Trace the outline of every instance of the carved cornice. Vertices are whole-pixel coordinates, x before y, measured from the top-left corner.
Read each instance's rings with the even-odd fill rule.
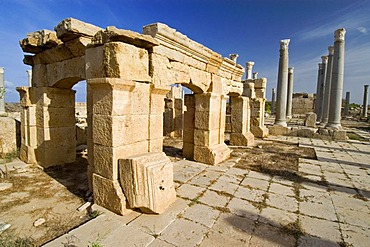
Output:
[[[334,39],[336,43],[338,41],[343,42],[345,38],[345,36],[346,30],[343,28],[339,28],[341,29],[337,29],[334,34]]]

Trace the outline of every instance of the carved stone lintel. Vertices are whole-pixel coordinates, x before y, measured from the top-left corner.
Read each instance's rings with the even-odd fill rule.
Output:
[[[334,55],[334,46],[330,45],[328,48],[329,54],[330,55],[332,55],[330,56]]]
[[[290,39],[283,39],[285,40],[280,40],[280,48],[281,50],[285,50],[288,49],[289,43],[290,43]]]
[[[341,29],[337,29],[334,34],[335,43],[337,41],[344,41],[345,37],[346,30],[343,28],[339,28]]]
[[[288,73],[294,73],[294,67],[290,67],[289,69],[288,67]]]
[[[328,61],[328,56],[321,56],[322,62],[324,64],[326,64]]]

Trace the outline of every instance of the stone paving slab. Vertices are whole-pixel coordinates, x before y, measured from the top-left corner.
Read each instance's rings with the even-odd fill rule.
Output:
[[[118,244],[124,242],[126,246],[202,246],[316,246],[366,246],[370,241],[370,167],[370,145],[359,142],[330,142],[316,139],[284,137],[267,137],[268,140],[286,141],[315,149],[318,160],[300,159],[298,170],[303,182],[299,185],[285,177],[265,174],[233,167],[237,159],[231,159],[217,166],[211,166],[185,160],[174,163],[174,174],[178,199],[163,215],[149,215],[133,212],[131,216],[122,221],[108,213],[99,217],[55,240],[45,246],[61,246],[69,239],[74,239],[76,246],[85,246],[98,239],[103,246],[121,246]],[[136,237],[133,241],[131,236]]]

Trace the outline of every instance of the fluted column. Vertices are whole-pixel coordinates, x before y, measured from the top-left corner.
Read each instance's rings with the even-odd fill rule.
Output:
[[[4,68],[2,67],[0,67],[0,114],[6,113],[5,112],[5,94],[4,77]]]
[[[329,128],[341,129],[341,108],[343,87],[344,67],[345,40],[345,34],[346,32],[344,28],[342,28],[335,31],[335,35],[333,63],[333,65],[330,100],[328,124],[325,126]]]
[[[349,112],[350,96],[350,92],[346,92],[345,104],[344,111],[344,116],[347,117],[349,116]]]
[[[275,94],[275,88],[272,88],[272,94],[271,109],[271,114],[274,115],[275,113],[275,99],[276,95]]]
[[[246,79],[252,79],[252,73],[253,67],[255,63],[252,61],[248,61],[246,64]]]
[[[368,110],[368,93],[369,85],[364,85],[364,89],[363,104],[362,117],[367,118]]]
[[[317,116],[320,116],[321,114],[321,107],[320,107],[322,103],[322,98],[320,98],[321,92],[320,93],[321,88],[320,86],[322,74],[322,63],[319,63],[318,66],[318,71],[317,84],[316,93],[315,108],[315,112]]]
[[[323,56],[321,57],[322,61],[322,72],[320,80],[320,96],[319,96],[321,100],[321,105],[320,115],[317,116],[317,121],[320,122],[321,122],[323,113],[322,106],[322,105],[325,100],[324,93],[325,89],[325,85],[327,73],[327,66],[328,56]]]
[[[288,52],[288,48],[290,40],[291,39],[280,40],[280,51],[279,66],[278,77],[277,96],[276,117],[275,121],[275,125],[278,125],[286,127],[287,126],[286,119],[286,107],[287,101],[288,67],[289,61]]]
[[[28,70],[26,71],[28,75],[28,86],[31,87],[32,87],[32,70]]]
[[[329,53],[328,58],[327,68],[325,84],[323,99],[321,107],[322,111],[321,117],[321,121],[320,121],[322,125],[326,125],[328,123],[329,113],[329,109],[331,90],[331,84],[333,67],[333,63],[334,47],[329,45],[328,49]]]
[[[294,72],[294,67],[292,67],[288,69],[288,79],[287,104],[286,115],[287,119],[291,119],[292,117],[292,108],[293,90]]]

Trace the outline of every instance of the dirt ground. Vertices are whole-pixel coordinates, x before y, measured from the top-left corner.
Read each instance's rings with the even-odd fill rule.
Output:
[[[42,170],[41,168],[29,165],[2,174],[2,178],[0,178],[0,183],[13,183],[12,188],[0,192],[0,221],[11,224],[10,228],[0,235],[0,246],[38,246],[61,235],[88,220],[90,217],[86,210],[80,212],[76,209],[85,203],[86,197],[85,196],[88,189],[86,170],[87,166],[86,155],[80,154],[75,163],[66,165],[59,167],[53,167]],[[40,218],[45,219],[45,223],[39,226],[34,226],[34,222]]]

